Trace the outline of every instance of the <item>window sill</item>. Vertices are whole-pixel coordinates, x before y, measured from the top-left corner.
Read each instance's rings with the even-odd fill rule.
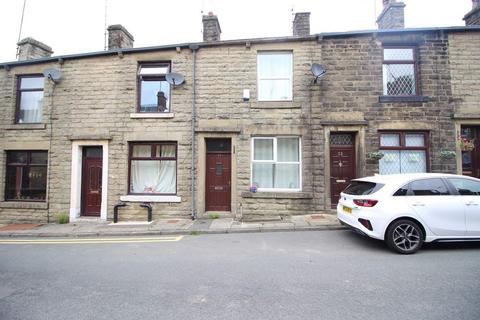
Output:
[[[428,96],[379,96],[379,102],[382,103],[402,102],[406,102],[421,103],[430,101]]]
[[[309,199],[313,198],[313,194],[306,192],[260,192],[260,191],[255,193],[249,192],[242,192],[241,194],[242,198],[254,198],[275,199]]]
[[[130,116],[131,119],[146,119],[165,118],[169,119],[170,118],[174,118],[174,113],[131,113]]]
[[[182,198],[174,195],[164,195],[166,196],[158,195],[128,195],[126,196],[121,196],[120,199],[121,201],[130,202],[147,202],[168,203],[180,203]]]
[[[4,208],[25,209],[48,209],[48,204],[45,202],[31,202],[11,201],[1,201],[0,204],[0,208]]]
[[[255,103],[251,104],[250,108],[253,109],[299,109],[302,107],[301,103],[296,103],[292,101],[294,100],[282,100],[280,101],[257,101],[256,105]]]
[[[6,127],[6,130],[45,130],[46,128],[46,124],[42,123],[35,123],[27,124],[23,123],[21,124],[16,124],[10,125]]]

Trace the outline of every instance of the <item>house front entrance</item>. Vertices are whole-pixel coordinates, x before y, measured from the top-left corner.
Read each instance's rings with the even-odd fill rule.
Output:
[[[231,139],[215,138],[208,138],[206,141],[206,163],[205,196],[205,211],[231,211]]]
[[[342,132],[340,133],[330,132],[330,179],[331,201],[331,208],[336,208],[338,203],[340,194],[346,187],[349,184],[350,180],[356,178],[355,147],[355,133],[346,133]]]
[[[100,216],[102,196],[102,147],[83,147],[82,172],[82,198],[81,205],[82,203],[81,212],[82,216]]]
[[[478,178],[480,178],[480,126],[461,126],[461,141],[459,141],[462,152],[462,174]]]

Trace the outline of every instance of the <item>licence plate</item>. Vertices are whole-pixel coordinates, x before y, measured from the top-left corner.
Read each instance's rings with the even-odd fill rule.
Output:
[[[343,207],[343,211],[345,211],[347,213],[351,214],[352,212],[352,208],[344,206]]]

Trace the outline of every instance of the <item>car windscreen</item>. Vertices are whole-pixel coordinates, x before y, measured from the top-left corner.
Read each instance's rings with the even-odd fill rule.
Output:
[[[381,189],[384,185],[384,184],[377,183],[365,181],[352,181],[343,192],[343,193],[353,195],[367,195],[372,194],[376,192]]]

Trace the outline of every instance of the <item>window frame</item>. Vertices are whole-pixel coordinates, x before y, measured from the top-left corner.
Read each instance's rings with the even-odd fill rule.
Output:
[[[257,54],[257,100],[260,102],[293,102],[293,89],[294,85],[293,81],[294,75],[294,62],[293,51],[285,50],[281,50],[277,51],[258,51]],[[260,56],[271,55],[286,55],[287,53],[290,57],[291,63],[290,78],[261,78],[260,71]],[[289,97],[285,99],[273,99],[275,100],[264,99],[260,97],[261,80],[290,80],[289,93]]]
[[[21,85],[22,81],[21,80],[25,78],[45,78],[43,74],[20,74],[16,76],[16,92],[15,115],[15,124],[35,124],[42,123],[42,119],[38,122],[19,122],[20,113],[21,99],[22,92],[45,92],[45,82],[44,80],[44,85],[42,89],[37,88],[29,89],[21,89]],[[43,118],[43,110],[42,112],[42,116],[41,118]]]
[[[49,168],[48,163],[48,150],[5,150],[5,183],[4,196],[4,200],[8,202],[32,202],[47,203],[48,178],[48,172]],[[43,167],[46,169],[45,180],[45,199],[41,200],[31,199],[10,199],[7,195],[8,187],[7,189],[8,183],[8,173],[9,167],[14,168],[23,167],[21,168],[39,167]],[[13,152],[22,152],[27,153],[26,162],[25,164],[9,164],[8,159],[9,153]],[[32,164],[31,161],[32,153],[45,153],[47,157],[47,164]]]
[[[418,55],[418,47],[414,45],[389,45],[385,44],[382,48],[382,95],[385,97],[394,97],[398,98],[413,97],[417,97],[421,96],[420,87],[419,82],[420,84],[420,75],[418,63],[419,58]],[[383,69],[384,65],[392,65],[394,64],[400,64],[413,65],[414,72],[415,88],[415,94],[411,95],[393,95],[385,94],[385,84],[386,86],[385,80],[383,77]],[[412,53],[413,60],[385,60],[385,49],[411,49],[413,54]]]
[[[128,161],[128,177],[127,194],[136,196],[137,195],[157,196],[170,195],[177,195],[178,189],[178,143],[175,141],[133,141],[129,142]],[[155,161],[175,161],[175,193],[137,193],[131,192],[131,172],[132,160]],[[158,145],[175,145],[175,157],[156,157],[156,149]],[[133,157],[133,147],[137,145],[151,145],[151,157]]]
[[[262,192],[301,192],[302,190],[302,139],[300,136],[257,136],[251,138],[251,148],[250,171],[250,185],[253,185],[253,163],[290,164],[299,164],[299,188],[264,188],[258,187],[257,191]],[[278,162],[277,157],[278,152],[277,147],[277,138],[294,138],[298,139],[298,153],[299,161],[297,162],[290,161],[286,162]],[[255,140],[273,140],[273,160],[254,160],[254,146]]]
[[[405,151],[411,150],[418,151],[425,151],[426,163],[426,172],[430,172],[430,165],[429,142],[429,131],[408,130],[404,130],[388,131],[383,130],[378,132],[378,144],[379,148],[378,149],[380,153],[382,150]],[[406,134],[422,134],[424,138],[424,147],[412,146],[406,146]],[[399,146],[381,146],[381,134],[399,134]]]
[[[167,111],[163,112],[158,111],[158,105],[157,107],[157,111],[151,112],[141,111],[142,85],[142,81],[166,81],[165,75],[171,72],[171,61],[140,61],[138,63],[136,76],[137,78],[137,98],[136,113],[145,114],[162,114],[171,113],[171,98],[172,88],[169,84],[169,98],[167,102]],[[142,67],[167,67],[168,69],[165,74],[150,74],[143,77],[140,73]]]

